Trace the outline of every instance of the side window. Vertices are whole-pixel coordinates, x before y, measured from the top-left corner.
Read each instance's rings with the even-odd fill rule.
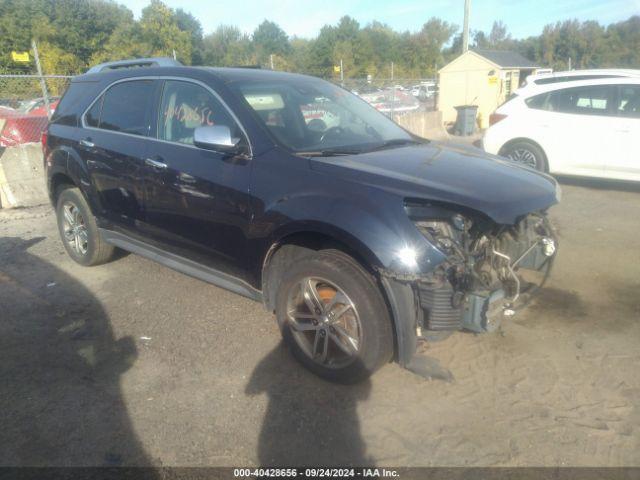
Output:
[[[136,80],[119,83],[106,90],[102,100],[102,110],[98,127],[102,129],[110,130],[137,135],[146,136],[149,128],[148,113],[152,107],[153,85],[153,80]]]
[[[525,102],[529,108],[540,109],[546,109],[548,110],[547,106],[549,94],[548,93],[544,93],[529,98],[525,100]]]
[[[619,87],[619,93],[616,108],[617,115],[634,118],[640,118],[640,85],[625,85]]]
[[[219,100],[206,89],[198,85],[188,82],[168,80],[164,86],[158,124],[158,139],[192,145],[193,143],[194,132],[197,127],[211,125],[225,125],[230,128],[232,137],[242,137],[241,130],[233,118]]]
[[[610,114],[610,103],[612,87],[605,85],[592,86],[569,88],[551,92],[549,101],[550,109],[564,113],[570,113],[590,115],[605,115]]]
[[[103,96],[101,96],[90,108],[85,115],[85,125],[92,127],[99,127],[100,115],[102,108]]]

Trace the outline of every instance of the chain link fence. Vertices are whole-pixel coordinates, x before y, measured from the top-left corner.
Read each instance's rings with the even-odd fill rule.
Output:
[[[41,134],[45,129],[49,118],[55,109],[60,98],[68,86],[72,77],[67,75],[41,75],[6,73],[0,73],[0,147],[8,147],[40,141]]]
[[[359,79],[350,78],[344,80],[332,79],[333,82],[339,84],[369,103],[381,112],[396,120],[404,115],[411,113],[434,111],[436,108],[437,84],[435,79],[396,78],[392,79],[380,78],[376,79],[370,78]]]

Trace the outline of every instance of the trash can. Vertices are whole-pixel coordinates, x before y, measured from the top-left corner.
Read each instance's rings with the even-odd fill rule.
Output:
[[[478,106],[476,105],[463,105],[461,106],[454,106],[457,112],[457,116],[454,131],[455,135],[468,136],[474,134],[476,123],[476,118]]]

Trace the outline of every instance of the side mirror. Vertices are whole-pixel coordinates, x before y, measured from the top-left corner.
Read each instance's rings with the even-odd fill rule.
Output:
[[[197,127],[194,131],[194,145],[201,148],[211,150],[229,151],[230,152],[235,150],[240,140],[239,138],[232,138],[230,128],[224,125],[214,125],[212,126],[203,126]]]

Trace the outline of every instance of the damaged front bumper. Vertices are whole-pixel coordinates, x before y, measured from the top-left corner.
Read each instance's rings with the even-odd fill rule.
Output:
[[[544,284],[550,274],[557,247],[548,222],[544,218],[546,231],[542,234],[532,234],[533,230],[531,226],[520,227],[520,234],[515,230],[494,239],[484,247],[482,253],[469,263],[475,270],[474,275],[481,273],[486,276],[486,282],[454,279],[450,273],[434,272],[410,274],[380,269],[379,274],[395,320],[397,344],[397,359],[400,365],[419,374],[423,374],[424,370],[420,356],[415,355],[419,340],[424,339],[432,332],[465,330],[479,333],[492,332],[498,329],[504,319],[512,317],[520,310],[526,306]],[[490,274],[481,272],[488,269],[480,262],[485,262],[483,255],[488,256],[488,262],[495,271]],[[526,272],[533,272],[533,278]]]

